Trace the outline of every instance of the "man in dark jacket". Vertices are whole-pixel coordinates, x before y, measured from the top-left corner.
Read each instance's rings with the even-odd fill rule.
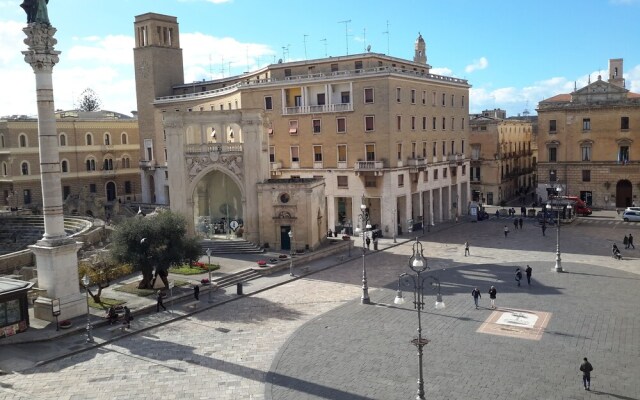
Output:
[[[530,285],[531,277],[532,273],[532,269],[528,264],[525,270],[526,278],[527,276],[528,285]]]
[[[585,357],[583,362],[580,366],[580,371],[582,371],[583,375],[583,379],[584,389],[588,391],[590,390],[590,372],[594,370],[593,369],[592,365],[588,362],[587,358]]]
[[[477,310],[479,307],[479,298],[481,298],[481,294],[478,288],[477,287],[472,290],[472,293],[471,293],[474,299],[475,307]]]
[[[522,273],[519,267],[517,267],[515,273],[515,278],[518,287],[520,286],[520,282],[522,278]]]

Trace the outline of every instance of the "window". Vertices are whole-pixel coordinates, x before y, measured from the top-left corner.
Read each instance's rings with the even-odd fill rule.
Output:
[[[414,130],[416,129],[416,118],[415,116],[411,116],[411,129]]]
[[[299,162],[299,147],[297,146],[291,146],[290,148],[291,158],[291,162]]]
[[[465,120],[463,117],[461,120],[461,129],[464,130],[465,128]]]
[[[29,189],[24,189],[23,192],[23,203],[26,204],[31,204],[32,199],[31,194],[31,190]]]
[[[131,194],[132,192],[132,186],[131,181],[126,181],[124,182],[125,194]]]
[[[375,127],[374,120],[374,116],[365,116],[365,131],[368,132],[374,131]]]
[[[325,93],[318,93],[316,97],[317,97],[317,105],[325,105],[326,100]]]
[[[455,119],[453,116],[451,119],[451,130],[454,130],[455,128]]]
[[[337,133],[346,133],[346,118],[342,117],[338,117],[337,119],[336,117],[337,129]]]
[[[426,103],[426,91],[422,91],[422,104],[425,105]]]
[[[338,162],[345,163],[347,162],[347,145],[345,144],[341,144],[337,146],[337,150]]]
[[[433,142],[432,145],[432,155],[434,158],[437,154],[436,153],[436,144],[437,146],[436,142]]]
[[[398,143],[397,146],[397,160],[400,161],[402,160],[402,143]]]
[[[97,192],[97,188],[95,183],[94,185],[93,183],[89,185],[89,189],[90,193],[95,193]]]
[[[589,182],[591,181],[590,176],[590,170],[582,170],[582,181],[585,182]]]
[[[365,175],[365,187],[370,188],[375,188],[377,185],[377,181],[376,176],[372,175]]]
[[[366,161],[375,161],[375,145],[373,144],[365,144]]]
[[[129,157],[125,156],[121,158],[122,168],[130,168],[130,161]],[[166,149],[165,150],[166,152]]]
[[[91,146],[92,144],[92,136],[89,132],[87,135],[86,133],[86,144],[87,146]]]
[[[422,130],[426,130],[427,128],[427,117],[422,117]]]
[[[623,116],[625,117],[621,117],[621,130],[628,130],[629,128],[629,117]]]
[[[446,117],[442,117],[442,130],[445,130],[446,128]]]
[[[404,174],[399,174],[398,177],[398,187],[403,187],[404,185]]]
[[[356,70],[361,70],[363,68],[363,64],[362,61],[355,61],[354,65]]]
[[[264,98],[265,110],[271,110],[273,109],[273,105],[272,98],[271,96],[265,96]]]
[[[1,135],[0,133],[0,148],[4,148],[5,146],[5,140],[4,135]]]
[[[438,180],[438,169],[434,169],[433,172],[433,178],[434,180]]]
[[[556,131],[556,120],[550,120],[549,123],[549,133],[555,133]]]
[[[435,130],[436,128],[436,117],[433,117],[432,120],[432,130]]]
[[[313,133],[316,134],[321,133],[321,120],[319,119],[313,119],[312,121]]]
[[[348,188],[348,176],[337,176],[337,187],[340,188]]]
[[[455,150],[455,141],[452,140],[450,144],[451,144],[451,154],[455,154],[456,153]]]
[[[374,89],[372,88],[365,88],[364,91],[364,103],[374,103]]]
[[[591,129],[590,118],[583,118],[582,125],[583,132],[584,131],[590,131]]]
[[[3,162],[2,165],[2,174],[3,176],[7,176],[8,174],[8,166],[6,162]],[[5,197],[6,199],[6,196]]]
[[[269,155],[270,163],[275,163],[275,146],[270,146],[269,149]]]
[[[113,170],[113,160],[110,158],[105,158],[103,162],[103,170]]]
[[[465,150],[465,141],[464,138],[461,142],[461,154],[463,154],[464,156]]]
[[[86,170],[89,171],[94,171],[96,170],[96,166],[95,159],[87,159],[86,162]]]
[[[402,128],[402,117],[398,115],[399,116],[396,116],[397,125],[397,129],[399,132]]]
[[[471,159],[474,160],[479,160],[480,156],[480,152],[481,148],[480,145],[472,145]]]
[[[549,181],[551,182],[555,182],[557,179],[557,174],[555,169],[549,171]]]
[[[298,120],[289,120],[289,133],[292,135],[297,135],[298,127]]]
[[[60,134],[59,141],[59,145],[62,146],[66,146],[66,134],[62,133],[64,134]]]
[[[70,186],[63,186],[63,200],[64,200],[71,194],[71,190]]]
[[[461,173],[463,176],[466,175],[466,165],[462,165]]]
[[[128,142],[128,137],[126,133],[122,133],[121,136],[121,144],[126,145]]]
[[[591,161],[591,148],[590,144],[589,146],[586,145],[581,147],[582,159],[582,161]]]
[[[315,145],[313,146],[314,162],[321,162],[323,161],[322,156],[322,146],[318,145]]]
[[[333,63],[335,64],[331,64],[331,72],[337,72],[339,69],[339,67],[337,63]]]
[[[20,134],[19,139],[19,147],[27,147],[27,138],[25,134]]]
[[[461,98],[461,107],[465,107],[465,97],[464,94]]]
[[[396,88],[396,100],[399,104],[401,101],[401,88]]]
[[[416,90],[412,89],[411,92],[411,104],[415,104],[416,102]]]
[[[455,97],[455,96],[453,93],[451,96],[451,106],[454,107]]]
[[[442,98],[441,105],[444,106],[446,105],[446,94],[444,93],[442,93]]]
[[[442,141],[442,154],[443,156],[446,155],[446,141]]]
[[[423,175],[423,180],[424,182],[428,182],[429,178],[429,170],[424,170]]]
[[[285,77],[290,77],[291,75],[291,69],[288,68],[284,70],[284,73]]]
[[[447,177],[447,168],[443,168],[443,179],[446,179]]]
[[[350,102],[350,92],[346,91],[342,92],[341,93],[341,103],[344,104],[349,104]]]
[[[61,163],[61,171],[62,173],[66,173],[69,172],[68,161],[64,160]]]
[[[104,145],[108,145],[107,146],[111,145],[111,140],[110,135],[109,133],[105,133],[104,136]]]
[[[427,155],[427,142],[425,141],[426,142],[422,142],[422,157],[426,159]]]
[[[557,162],[557,148],[555,147],[550,147],[548,150],[549,159],[547,160],[550,162]]]
[[[23,162],[21,165],[21,174],[24,175],[29,175],[29,164],[27,162]]]
[[[629,146],[620,146],[619,149],[618,158],[618,162],[624,164],[628,162],[629,160]]]
[[[432,106],[435,106],[436,102],[436,93],[434,90],[432,93]]]

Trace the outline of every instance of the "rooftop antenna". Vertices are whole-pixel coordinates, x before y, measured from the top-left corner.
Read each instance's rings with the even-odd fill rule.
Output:
[[[304,50],[305,60],[307,59],[307,55],[306,38],[310,35],[304,34],[303,37]]]
[[[525,108],[523,112],[523,116],[526,118],[528,118],[530,114],[529,110],[528,109],[528,105],[529,101],[527,99],[526,103]]]
[[[324,42],[325,56],[326,59],[327,55],[327,39],[325,38],[320,40],[320,41]]]
[[[344,23],[345,25],[345,31],[346,49],[346,55],[349,55],[348,42],[348,24],[352,21],[350,20],[343,20],[345,21],[340,21],[337,23]]]
[[[389,37],[390,33],[389,28],[389,22],[387,19],[386,24],[387,30],[383,32],[383,34],[387,35],[387,55],[390,55],[390,46]]]

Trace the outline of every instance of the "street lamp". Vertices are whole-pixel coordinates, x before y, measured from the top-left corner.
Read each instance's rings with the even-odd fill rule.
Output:
[[[207,248],[206,253],[208,257],[208,276],[210,288],[209,287],[208,298],[208,303],[212,303],[213,302],[212,297],[212,292],[213,288],[212,287],[211,266],[211,255],[212,251],[211,248]]]
[[[435,309],[444,309],[445,305],[442,299],[440,280],[436,277],[428,275],[423,277],[422,274],[429,269],[427,262],[423,255],[423,247],[416,237],[416,241],[413,245],[413,253],[409,263],[409,268],[416,274],[403,273],[398,276],[398,291],[393,303],[399,305],[405,302],[400,288],[403,281],[408,285],[413,285],[413,304],[418,316],[418,336],[411,341],[418,349],[419,365],[419,374],[418,387],[416,400],[425,400],[423,372],[423,347],[430,342],[427,338],[422,338],[421,312],[424,308],[424,297],[425,281],[431,280],[430,285],[437,284],[437,293],[435,305]]]
[[[294,276],[293,269],[293,265],[292,261],[293,259],[294,249],[293,232],[291,229],[288,233],[288,235],[290,239],[290,264],[289,268],[290,276]]]
[[[555,195],[551,198],[549,203],[545,206],[548,211],[551,211],[555,208],[556,216],[556,253],[555,272],[563,272],[561,261],[560,244],[560,206],[561,206],[558,202],[558,198],[561,191],[560,187],[554,189]],[[567,208],[570,212],[572,207],[568,204]],[[554,201],[556,199],[554,208]]]
[[[87,313],[87,324],[86,329],[87,335],[86,342],[89,343],[93,343],[94,339],[92,335],[92,326],[90,317],[89,300],[89,294],[88,287],[90,283],[90,278],[85,274],[82,279],[82,283],[85,288],[86,295]]]
[[[372,225],[371,227],[368,211],[364,201],[365,201],[364,194],[361,200],[361,204],[360,206],[361,212],[358,216],[362,230],[360,227],[356,228],[356,233],[362,232],[362,284],[363,282],[362,291],[361,304],[370,304],[370,301],[368,293],[368,288],[366,272],[366,265],[365,261],[367,232],[371,229]]]
[[[393,243],[397,243],[396,237],[397,223],[397,210],[395,209],[393,209]]]

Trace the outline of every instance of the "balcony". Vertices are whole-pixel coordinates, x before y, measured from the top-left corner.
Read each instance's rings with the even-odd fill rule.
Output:
[[[139,165],[141,169],[146,170],[155,170],[157,163],[156,165],[156,160],[140,160]]]
[[[448,161],[450,166],[457,165],[462,165],[462,164],[464,160],[464,155],[462,154],[450,154],[446,156],[446,161]]]
[[[353,103],[343,103],[341,104],[319,105],[314,105],[291,107],[285,107],[283,110],[283,115],[313,114],[326,113],[340,112],[344,112],[353,111]]]
[[[270,165],[270,170],[272,175],[282,175],[282,164],[279,162],[271,162]]]
[[[425,168],[427,164],[427,160],[424,158],[415,158],[411,159],[407,159],[407,165],[408,165],[410,169],[409,170],[410,173],[417,173],[424,169]]]
[[[205,143],[203,144],[189,144],[185,146],[185,155],[198,155],[207,154],[215,152],[220,153],[243,153],[243,143]]]
[[[357,161],[354,166],[354,170],[356,175],[360,175],[364,173],[372,173],[376,176],[380,176],[383,175],[384,163],[383,161]]]

